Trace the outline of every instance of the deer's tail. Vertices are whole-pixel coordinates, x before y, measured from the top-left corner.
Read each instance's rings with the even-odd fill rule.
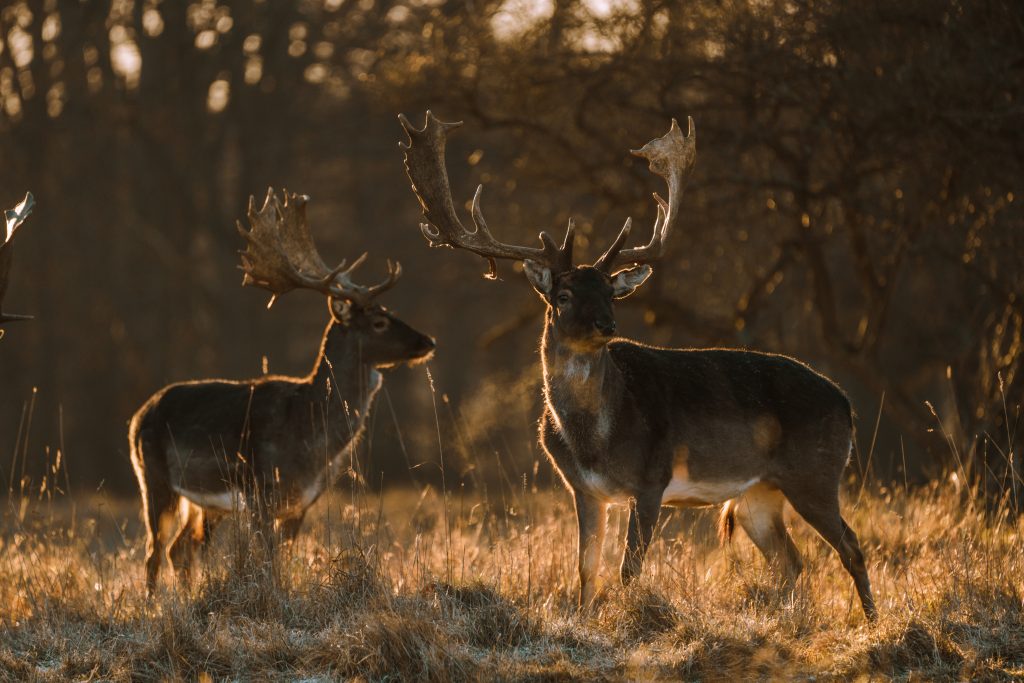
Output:
[[[734,500],[729,500],[724,503],[720,514],[718,526],[718,537],[722,545],[731,542],[735,529],[735,519]]]

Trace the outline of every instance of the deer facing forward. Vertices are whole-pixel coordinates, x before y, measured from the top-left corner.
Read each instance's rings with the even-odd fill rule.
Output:
[[[207,540],[212,520],[238,508],[251,511],[269,542],[274,521],[286,540],[295,537],[306,511],[341,472],[346,470],[382,381],[381,368],[426,360],[434,350],[434,340],[415,330],[372,300],[396,283],[401,271],[397,263],[382,284],[367,287],[352,282],[351,273],[364,259],[329,270],[317,254],[305,220],[305,197],[286,193],[283,203],[269,190],[263,208],[258,212],[250,198],[251,233],[238,226],[250,245],[243,255],[244,283],[261,286],[278,295],[297,288],[311,289],[326,295],[330,316],[314,366],[306,377],[267,376],[245,381],[209,380],[173,384],[157,392],[134,414],[129,431],[131,457],[141,492],[148,537],[146,564],[147,590],[154,590],[164,551],[169,541],[172,565],[187,578],[195,547]],[[170,536],[179,505],[187,509],[173,542]]]
[[[411,141],[404,145],[407,172],[425,213],[421,230],[431,246],[462,247],[488,259],[493,277],[497,258],[522,261],[527,278],[547,307],[541,346],[545,408],[540,424],[542,445],[573,497],[578,521],[580,606],[589,606],[595,597],[609,505],[628,505],[629,516],[620,575],[624,584],[639,573],[663,506],[722,506],[722,526],[728,534],[737,521],[781,576],[784,586],[791,589],[801,569],[801,559],[782,519],[785,500],[835,549],[854,582],[866,616],[876,616],[869,579],[857,537],[840,515],[839,484],[851,450],[853,431],[850,403],[838,386],[799,361],[779,355],[728,349],[664,349],[615,337],[614,301],[629,296],[649,278],[678,215],[683,187],[696,157],[692,118],[686,137],[673,120],[669,133],[634,152],[668,183],[668,200],[656,195],[658,215],[649,244],[625,250],[632,224],[628,219],[614,242],[592,266],[573,263],[574,226],[571,221],[561,247],[544,232],[538,248],[511,245],[495,241],[482,216],[479,186],[471,207],[474,230],[465,229],[455,212],[444,159],[445,135],[458,124],[440,122],[428,112],[422,130],[399,118]]]

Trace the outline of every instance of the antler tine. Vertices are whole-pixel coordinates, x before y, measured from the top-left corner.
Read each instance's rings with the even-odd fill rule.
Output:
[[[347,267],[339,270],[328,284],[330,289],[330,295],[339,298],[347,299],[364,304],[369,303],[369,297],[365,296],[367,287],[355,283],[352,278],[354,271],[360,267],[368,259],[368,252],[364,252]]]
[[[13,208],[4,212],[4,224],[0,232],[0,323],[32,319],[30,316],[3,313],[2,308],[3,299],[6,293],[13,249],[11,242],[21,226],[31,213],[35,205],[34,195],[28,191],[22,201]]]
[[[399,263],[387,259],[387,276],[383,281],[372,285],[362,285],[355,283],[352,279],[352,272],[364,263],[368,254],[364,252],[351,266],[339,274],[332,286],[331,295],[340,298],[345,298],[364,306],[369,304],[371,300],[393,287],[401,276],[402,270]]]
[[[685,137],[674,118],[668,133],[649,142],[638,150],[631,150],[631,154],[648,160],[650,171],[664,178],[668,187],[668,201],[655,193],[654,198],[658,205],[658,214],[650,241],[645,245],[613,252],[613,248],[629,234],[626,225],[613,245],[599,261],[603,270],[611,270],[616,261],[623,263],[643,263],[656,261],[663,256],[667,238],[677,220],[683,189],[695,164],[696,156],[695,126],[692,117],[688,117],[688,132]]]
[[[606,273],[610,273],[614,264],[615,260],[625,243],[631,231],[632,221],[631,217],[627,218],[620,232],[614,241],[602,255],[593,265],[593,267]]]
[[[471,208],[473,230],[466,229],[456,213],[445,162],[445,146],[448,132],[462,125],[462,122],[451,123],[439,121],[428,109],[422,129],[416,129],[402,113],[398,118],[410,141],[398,143],[404,151],[405,169],[421,205],[425,222],[419,226],[429,244],[435,247],[449,247],[466,249],[488,260],[490,269],[486,277],[496,278],[495,259],[533,260],[553,268],[571,269],[571,235],[567,235],[566,243],[561,250],[546,233],[541,233],[542,249],[506,244],[495,240],[487,225],[480,208],[481,184],[475,192]],[[567,245],[569,254],[567,259],[564,249]]]
[[[565,272],[573,268],[573,253],[576,229],[575,219],[570,216],[562,245],[558,246],[552,237],[545,231],[540,233],[540,237],[549,260],[556,272]]]
[[[368,252],[363,252],[360,256],[355,259],[352,264],[339,273],[346,279],[350,281],[351,276],[355,270],[362,266],[368,258]]]
[[[367,287],[367,296],[371,298],[376,296],[392,288],[397,282],[402,274],[402,268],[399,262],[392,262],[389,258],[387,261],[387,277],[382,282]]]

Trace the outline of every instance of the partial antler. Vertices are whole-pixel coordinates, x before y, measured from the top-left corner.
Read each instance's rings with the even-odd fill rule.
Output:
[[[696,155],[694,123],[692,117],[688,117],[688,132],[685,137],[674,118],[667,134],[651,141],[638,150],[630,150],[633,155],[648,159],[650,171],[666,179],[668,187],[668,202],[655,192],[654,197],[658,205],[658,214],[650,242],[644,246],[621,250],[631,230],[631,220],[627,220],[615,241],[603,255],[595,262],[594,267],[610,273],[617,263],[650,263],[663,257],[666,240],[677,219],[683,188],[695,164]]]
[[[487,226],[480,208],[482,185],[478,186],[472,202],[471,213],[474,229],[468,231],[460,221],[454,207],[445,161],[445,147],[448,131],[461,126],[462,122],[448,123],[439,121],[428,109],[423,129],[416,129],[402,113],[398,118],[409,139],[409,143],[399,143],[405,153],[405,167],[414,192],[420,200],[426,222],[419,226],[431,246],[467,249],[487,259],[490,269],[486,277],[493,279],[497,276],[495,259],[532,260],[547,266],[559,273],[572,269],[572,254],[575,226],[571,220],[560,248],[547,232],[541,232],[539,236],[543,246],[535,248],[505,244],[494,239]]]
[[[346,299],[363,306],[368,305],[372,299],[393,286],[401,275],[401,266],[388,261],[388,276],[382,283],[369,286],[356,284],[352,279],[352,272],[366,260],[365,252],[349,266],[343,261],[333,269],[328,268],[318,253],[306,220],[306,206],[309,196],[283,191],[284,201],[279,200],[272,188],[268,188],[263,206],[257,211],[254,197],[250,196],[248,210],[250,230],[246,230],[240,221],[236,222],[238,231],[248,242],[246,250],[240,252],[244,274],[243,285],[256,285],[273,293],[267,307],[273,304],[278,295],[300,288],[317,291],[330,297]]]
[[[11,264],[12,250],[11,242],[19,228],[31,213],[35,203],[33,195],[29,192],[20,203],[13,208],[4,212],[5,222],[4,228],[0,233],[0,324],[14,321],[31,319],[31,316],[8,314],[4,314],[2,310],[2,302],[8,286],[8,276]]]

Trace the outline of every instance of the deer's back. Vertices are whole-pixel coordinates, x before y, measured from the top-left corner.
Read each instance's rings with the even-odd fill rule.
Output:
[[[647,346],[627,341],[616,341],[608,345],[613,359],[625,379],[625,386],[632,400],[649,415],[669,419],[682,411],[691,419],[728,415],[752,416],[768,413],[779,419],[782,427],[796,428],[818,417],[832,417],[838,414],[851,418],[851,408],[845,393],[833,382],[803,363],[787,356],[738,349],[668,349]]]
[[[784,356],[744,350],[718,349],[662,349],[619,340],[608,346],[614,363],[622,374],[624,391],[617,413],[610,451],[613,469],[607,473],[640,488],[649,484],[665,485],[671,480],[751,482],[763,479],[780,483],[811,470],[829,481],[839,476],[848,457],[852,427],[851,406],[841,388],[800,361]]]
[[[239,477],[242,469],[272,472],[277,460],[291,454],[277,453],[280,436],[288,434],[301,442],[311,425],[309,400],[303,400],[302,384],[293,380],[269,377],[249,381],[209,380],[172,384],[153,395],[139,410],[133,419],[130,433],[134,448],[147,462],[147,471],[163,470],[172,484],[208,489],[221,487],[224,482]]]

